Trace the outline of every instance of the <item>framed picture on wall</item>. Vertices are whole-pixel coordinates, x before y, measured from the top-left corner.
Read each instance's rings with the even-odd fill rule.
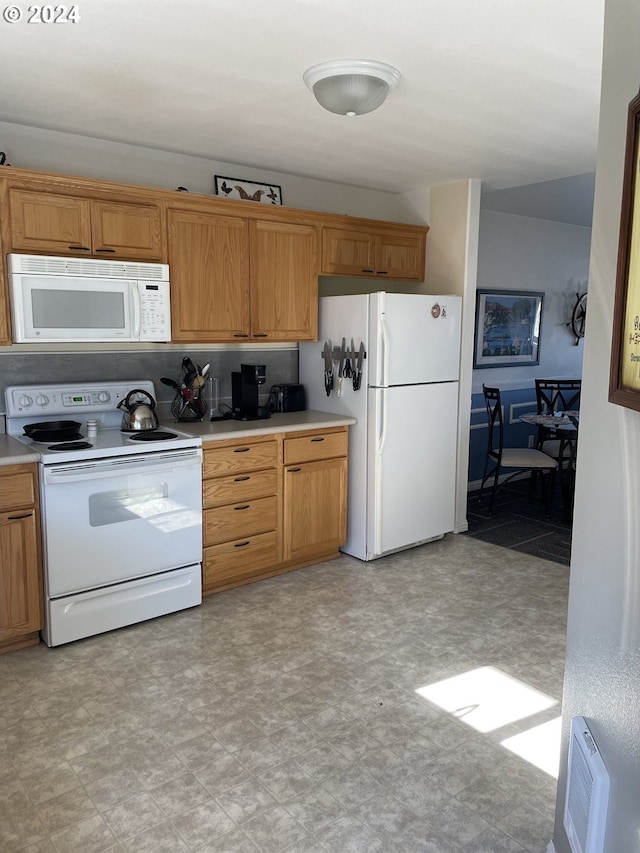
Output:
[[[479,289],[477,295],[474,358],[474,368],[534,365],[539,364],[540,338],[544,292],[487,290]]]
[[[639,149],[640,127],[640,93],[629,103],[618,253],[610,372],[609,401],[640,412],[640,187],[638,183],[640,153]]]

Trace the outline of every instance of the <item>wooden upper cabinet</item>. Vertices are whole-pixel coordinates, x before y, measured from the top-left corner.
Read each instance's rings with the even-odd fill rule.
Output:
[[[318,243],[317,228],[311,225],[255,220],[250,222],[251,293],[251,338],[283,342],[313,340],[317,339],[318,281]]]
[[[25,190],[10,189],[11,251],[26,252],[46,252],[50,254],[83,256],[163,262],[161,214],[159,205],[113,202]]]
[[[425,240],[424,236],[389,234],[383,234],[376,237],[376,275],[384,274],[391,278],[397,278],[423,280],[425,272]]]
[[[349,275],[375,274],[375,243],[373,235],[363,232],[328,228],[324,228],[322,234],[322,272],[329,274],[351,276]]]
[[[48,252],[52,254],[90,254],[91,246],[91,232],[90,203],[88,199],[19,190],[10,191],[11,251],[35,252]]]
[[[359,226],[351,229],[324,228],[322,234],[322,273],[329,275],[380,277],[384,276],[395,279],[408,279],[420,281],[424,280],[425,264],[426,229],[414,229],[410,231],[373,229],[368,231]]]
[[[91,201],[91,226],[93,253],[107,257],[126,258],[161,262],[163,259],[160,210],[158,206],[100,201]]]
[[[219,215],[168,209],[169,240],[169,260],[171,275],[172,340],[176,342],[222,342],[247,340],[250,334],[249,317],[249,225],[246,219]]]

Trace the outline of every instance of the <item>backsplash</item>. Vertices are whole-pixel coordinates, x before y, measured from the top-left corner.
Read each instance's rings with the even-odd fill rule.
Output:
[[[169,418],[169,407],[174,391],[160,382],[161,376],[180,381],[182,358],[187,353],[194,363],[201,365],[210,364],[210,375],[220,377],[220,403],[231,404],[231,372],[239,370],[241,363],[266,364],[266,382],[259,392],[260,404],[266,403],[272,383],[298,382],[298,348],[263,350],[232,349],[226,350],[197,350],[190,347],[183,352],[178,348],[167,350],[44,352],[40,353],[5,351],[0,356],[0,416],[5,412],[4,390],[7,386],[22,384],[111,381],[145,379],[153,381],[162,418]]]

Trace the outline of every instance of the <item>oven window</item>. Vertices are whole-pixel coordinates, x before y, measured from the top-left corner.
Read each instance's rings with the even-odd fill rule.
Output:
[[[88,501],[90,526],[97,527],[137,520],[146,520],[155,522],[157,517],[175,511],[175,507],[168,497],[168,486],[165,482],[143,487],[112,490],[98,492],[90,495]]]
[[[34,328],[45,329],[63,329],[67,328],[84,329],[125,329],[125,294],[121,292],[114,292],[41,288],[34,287],[31,291],[32,319]]]

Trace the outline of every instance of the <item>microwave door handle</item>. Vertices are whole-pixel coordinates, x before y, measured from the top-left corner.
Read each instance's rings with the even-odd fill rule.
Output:
[[[132,339],[136,341],[140,340],[141,312],[140,282],[136,281],[131,289],[132,297],[133,329]]]

